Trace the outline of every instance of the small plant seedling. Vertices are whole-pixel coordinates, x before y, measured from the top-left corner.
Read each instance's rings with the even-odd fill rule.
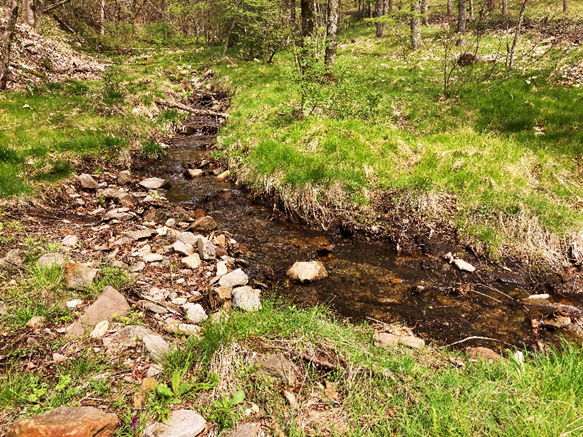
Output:
[[[233,426],[234,422],[239,419],[239,415],[235,412],[234,408],[245,400],[245,393],[241,390],[233,394],[233,396],[229,399],[225,394],[220,401],[214,401],[212,410],[206,414],[209,420],[219,424],[221,430],[225,428],[229,428]]]

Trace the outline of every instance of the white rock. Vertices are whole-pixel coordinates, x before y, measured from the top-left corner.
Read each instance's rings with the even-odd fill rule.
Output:
[[[62,245],[72,247],[76,245],[78,241],[78,240],[77,236],[73,235],[67,235],[62,241]]]
[[[146,263],[140,261],[130,266],[129,271],[133,273],[136,273],[141,271],[145,269],[146,267]]]
[[[144,437],[195,437],[201,433],[206,429],[206,422],[204,418],[193,411],[189,410],[175,410],[172,414],[167,423],[159,422],[153,424],[147,427],[145,431]]]
[[[228,272],[227,267],[227,263],[224,261],[220,261],[219,263],[218,261],[216,268],[217,268],[216,275],[217,276],[223,276],[227,274]]]
[[[78,176],[78,179],[82,187],[86,189],[93,189],[97,188],[99,184],[98,184],[92,176],[88,174],[82,174]]]
[[[167,183],[164,179],[156,178],[149,178],[140,182],[139,185],[140,185],[148,189],[156,189],[161,188],[166,185],[167,185]]]
[[[462,271],[473,272],[477,269],[473,266],[467,262],[461,259],[454,259],[452,262],[458,269]]]
[[[73,299],[75,300],[68,301],[66,302],[66,306],[71,309],[73,309],[82,304],[82,300],[78,299]]]
[[[194,248],[191,244],[185,243],[181,241],[176,241],[172,246],[173,250],[177,253],[185,256],[189,256],[193,254],[194,252]]]
[[[194,178],[202,176],[204,173],[204,171],[200,169],[189,169],[186,171],[186,175],[192,178]]]
[[[287,271],[286,275],[291,279],[302,283],[316,281],[327,277],[328,275],[323,263],[319,261],[311,261],[309,262],[297,262]]]
[[[168,231],[168,227],[166,226],[156,229],[156,233],[161,236],[163,236],[167,235]]]
[[[187,319],[191,322],[195,324],[199,324],[200,323],[208,318],[208,316],[201,305],[200,304],[196,304],[194,305],[188,309],[187,315]]]
[[[190,232],[181,232],[183,233],[179,233],[176,237],[177,240],[193,246],[197,245],[198,240],[203,237]]]
[[[93,330],[89,335],[91,338],[96,339],[102,338],[107,332],[109,328],[109,323],[107,320],[103,320],[97,324]]]
[[[256,311],[262,308],[260,301],[260,290],[252,288],[248,286],[234,288],[232,292],[233,300],[233,307],[241,309],[245,311]]]
[[[145,262],[150,263],[161,261],[164,259],[164,256],[159,254],[151,253],[143,256],[142,258]]]
[[[530,300],[540,300],[549,299],[550,297],[550,295],[545,293],[546,294],[539,294],[531,295],[527,298]]]
[[[193,254],[181,260],[181,262],[189,268],[191,269],[195,269],[199,267],[201,263],[200,256],[196,253]]]
[[[237,269],[232,272],[225,275],[220,278],[219,283],[220,286],[227,286],[234,287],[247,284],[249,279],[247,274],[240,269]]]

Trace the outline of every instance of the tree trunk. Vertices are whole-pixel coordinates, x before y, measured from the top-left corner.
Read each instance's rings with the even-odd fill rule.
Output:
[[[225,57],[230,44],[231,38],[232,33],[237,23],[237,19],[233,19],[233,20],[229,28],[226,36],[225,43],[223,50],[222,56]]]
[[[490,12],[494,12],[496,7],[495,0],[488,0],[487,5],[488,3],[488,9]]]
[[[421,39],[420,28],[420,21],[419,17],[420,11],[420,4],[421,0],[411,0],[411,11],[413,16],[411,19],[411,41],[412,49],[416,49],[424,45]]]
[[[518,22],[510,54],[508,60],[507,64],[508,68],[512,68],[514,63],[515,51],[520,32],[523,22],[525,10],[526,8],[527,0],[523,0]]]
[[[563,0],[563,13],[567,13],[568,11],[568,0]]]
[[[453,12],[453,0],[447,0],[447,16],[452,16]]]
[[[502,0],[502,12],[504,16],[508,15],[508,0]]]
[[[387,0],[377,0],[376,9],[377,18],[379,18],[385,15],[386,14],[387,4]],[[376,36],[378,37],[382,37],[384,32],[384,27],[386,26],[382,23],[376,23]]]
[[[105,31],[105,0],[101,0],[100,9],[100,34],[103,35],[104,35]]]
[[[469,0],[470,12],[470,19],[474,20],[474,4],[473,0]]]
[[[422,0],[421,3],[421,14],[423,14],[422,24],[425,25],[429,24],[428,23],[428,9],[429,7],[428,0]]]
[[[466,0],[459,0],[458,22],[457,31],[459,33],[465,33],[466,27]]]
[[[12,0],[11,13],[2,37],[2,42],[0,54],[0,90],[5,90],[7,85],[10,61],[10,49],[15,27],[18,17],[18,13],[19,9],[16,0]]]
[[[301,10],[301,25],[302,37],[309,37],[313,35],[314,31],[314,0],[300,0]]]
[[[388,0],[388,12],[393,12],[393,0]]]
[[[339,16],[339,0],[328,0],[327,32],[326,36],[327,42],[325,57],[325,62],[329,69],[328,76],[331,80],[335,77],[333,71],[337,49],[337,40]]]

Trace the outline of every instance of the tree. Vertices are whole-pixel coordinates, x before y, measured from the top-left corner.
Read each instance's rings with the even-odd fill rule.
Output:
[[[502,0],[502,12],[504,16],[508,15],[508,0]]]
[[[12,39],[18,16],[19,9],[17,0],[12,0],[10,16],[5,30],[2,37],[2,42],[0,54],[0,90],[5,90],[7,85],[10,61],[10,51]]]
[[[567,13],[569,8],[568,7],[568,0],[563,0],[563,13]]]
[[[301,33],[303,38],[309,37],[313,35],[315,26],[314,25],[314,0],[300,0],[301,14]]]
[[[377,0],[376,8],[376,12],[377,18],[379,18],[385,15],[386,15],[387,9],[387,0]],[[376,26],[376,36],[378,37],[382,37],[384,32],[384,24],[377,21]]]
[[[422,23],[423,25],[427,25],[428,23],[428,11],[429,7],[428,0],[422,0],[421,3],[421,14],[423,14],[423,19]]]
[[[328,75],[331,80],[334,76],[333,70],[337,49],[337,40],[339,16],[339,0],[328,0],[327,32],[326,33],[327,42],[325,54],[325,61],[329,71]]]
[[[459,0],[458,22],[457,27],[457,32],[462,34],[465,33],[466,27],[466,0]]]
[[[490,12],[494,12],[496,8],[496,5],[495,0],[489,0],[487,1],[488,9]]]
[[[447,16],[451,16],[453,13],[453,0],[447,0]]]
[[[411,0],[411,45],[414,50],[424,45],[421,38],[420,29],[420,17],[419,19],[421,4],[421,0]]]

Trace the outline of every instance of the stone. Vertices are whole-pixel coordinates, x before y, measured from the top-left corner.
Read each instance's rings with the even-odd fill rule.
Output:
[[[150,263],[162,261],[164,258],[164,256],[159,254],[151,253],[150,253],[143,255],[142,258],[145,262]]]
[[[104,219],[105,220],[111,220],[116,219],[121,221],[125,221],[129,220],[134,217],[134,214],[130,212],[128,208],[117,208],[109,211],[105,214]]]
[[[0,301],[0,316],[7,314],[7,308],[4,302]]]
[[[160,305],[147,301],[143,300],[139,302],[144,306],[144,308],[148,311],[153,312],[153,313],[162,315],[163,314],[167,314],[168,310],[164,307]]]
[[[170,350],[170,346],[161,336],[154,333],[155,332],[150,331],[143,336],[142,340],[145,348],[151,355],[155,362],[160,363],[163,361]]]
[[[146,267],[146,263],[140,261],[130,266],[129,271],[133,273],[136,273],[141,271],[145,269]]]
[[[207,319],[209,317],[208,316],[201,305],[200,304],[196,304],[194,305],[188,309],[186,318],[187,317],[188,321],[194,323],[194,324],[198,324]]]
[[[44,268],[47,268],[57,266],[62,266],[68,263],[68,258],[62,254],[56,253],[48,253],[40,257],[37,262]]]
[[[230,172],[231,171],[227,170],[223,172],[214,178],[218,181],[223,181],[229,177],[230,176]]]
[[[166,180],[153,177],[155,178],[150,178],[142,180],[139,184],[141,186],[148,189],[155,189],[164,188],[170,185]]]
[[[133,239],[129,238],[130,237],[121,237],[113,242],[112,245],[122,246],[127,245],[133,243]]]
[[[195,253],[187,257],[182,259],[181,262],[189,268],[191,269],[195,269],[199,267],[201,265],[201,261],[199,255]]]
[[[163,372],[163,368],[160,366],[156,364],[152,364],[148,369],[146,374],[146,378],[147,377],[151,378]]]
[[[62,245],[72,247],[76,245],[78,241],[78,239],[76,235],[67,235],[62,241]]]
[[[252,288],[248,286],[234,288],[232,293],[233,299],[233,307],[238,308],[245,311],[256,311],[262,308],[260,301],[260,290]]]
[[[82,300],[78,299],[73,299],[75,300],[68,301],[66,302],[66,306],[70,309],[74,309],[81,304],[82,304]]]
[[[101,198],[106,200],[115,199],[119,199],[128,195],[125,191],[121,189],[111,188],[104,188],[106,189],[101,189],[97,191],[96,196],[97,198]]]
[[[52,359],[54,363],[60,364],[65,362],[67,360],[67,356],[59,353],[53,353],[52,355]]]
[[[571,317],[559,316],[552,319],[544,321],[544,325],[552,327],[556,329],[562,329],[568,327],[572,322]]]
[[[94,303],[88,307],[84,314],[74,323],[69,327],[67,335],[71,337],[84,335],[84,332],[92,330],[100,321],[109,320],[114,316],[126,316],[130,311],[130,307],[124,296],[112,287],[107,286]]]
[[[217,224],[213,218],[209,216],[205,216],[193,222],[189,229],[199,232],[209,233],[217,228]]]
[[[461,259],[454,259],[452,262],[460,271],[473,272],[477,269],[473,266],[467,262]]]
[[[211,260],[215,258],[216,252],[216,248],[210,241],[203,237],[198,239],[198,251],[199,255],[202,260]]]
[[[424,340],[414,336],[404,335],[396,335],[388,333],[384,333],[377,332],[373,336],[374,345],[378,347],[385,347],[392,348],[399,344],[403,344],[411,348],[418,349],[425,346]]]
[[[12,269],[16,269],[20,268],[24,265],[25,259],[22,253],[19,249],[13,249],[8,252],[4,258],[0,260],[0,266],[4,266]]]
[[[103,320],[97,324],[91,333],[89,334],[90,338],[97,339],[104,337],[107,332],[109,328],[109,323],[107,320]]]
[[[148,377],[147,377],[142,380],[141,385],[142,390],[146,392],[150,392],[155,390],[159,383],[156,379]]]
[[[259,424],[253,423],[246,423],[244,424],[239,424],[231,431],[227,435],[227,437],[259,437],[261,428]]]
[[[217,294],[219,300],[222,301],[226,301],[231,299],[232,297],[232,292],[233,288],[229,286],[223,286],[215,289],[215,291]]]
[[[11,426],[5,437],[61,437],[65,436],[78,437],[109,437],[119,425],[119,420],[116,414],[104,413],[97,408],[91,407],[60,407],[48,413],[33,417],[20,419]]]
[[[27,322],[26,326],[33,329],[37,329],[42,328],[45,324],[47,320],[47,318],[43,316],[34,316]]]
[[[66,264],[65,271],[65,280],[67,287],[74,289],[85,289],[91,287],[94,279],[98,271],[87,266],[83,264],[69,262]]]
[[[249,359],[249,364],[253,365],[257,370],[257,372],[266,376],[277,378],[283,383],[290,386],[295,386],[296,382],[295,366],[291,361],[281,354],[268,355],[262,354],[256,354]]]
[[[216,276],[220,277],[225,275],[228,273],[227,264],[225,261],[221,261],[217,263],[216,270]]]
[[[201,328],[198,326],[190,324],[174,323],[175,324],[170,324],[163,328],[165,331],[173,334],[192,335],[199,335]]]
[[[249,279],[247,274],[240,269],[237,269],[223,276],[219,280],[219,286],[223,287],[228,286],[233,287],[245,285],[247,284]]]
[[[158,422],[148,426],[145,431],[144,437],[195,437],[205,431],[206,427],[206,422],[204,418],[192,410],[176,410],[171,415],[167,423],[162,422]]]
[[[491,349],[483,347],[467,347],[466,351],[471,359],[476,360],[485,360],[491,363],[497,360],[503,360],[502,356],[497,353]]]
[[[156,232],[152,230],[148,229],[143,229],[145,230],[130,231],[123,233],[133,240],[136,241],[149,238],[156,234]]]
[[[193,246],[197,245],[198,241],[202,237],[191,232],[181,232],[183,233],[179,233],[176,237],[176,240],[190,245]]]
[[[118,173],[117,178],[116,180],[118,185],[125,185],[131,182],[131,175],[130,171],[126,170]]]
[[[98,183],[91,175],[85,173],[78,176],[78,179],[81,186],[86,189],[92,190],[97,188],[99,184]]]
[[[302,283],[311,282],[319,280],[327,277],[328,275],[323,263],[319,261],[312,261],[308,262],[297,262],[287,271],[286,275],[292,280]]]
[[[187,169],[185,172],[185,176],[191,178],[196,178],[202,176],[204,173],[204,171],[200,169]]]
[[[550,297],[550,295],[545,293],[546,294],[539,294],[531,295],[526,299],[531,300],[542,300],[549,299]]]
[[[181,255],[188,256],[192,255],[194,252],[194,248],[191,244],[185,243],[181,241],[177,241],[172,245],[173,251]]]

